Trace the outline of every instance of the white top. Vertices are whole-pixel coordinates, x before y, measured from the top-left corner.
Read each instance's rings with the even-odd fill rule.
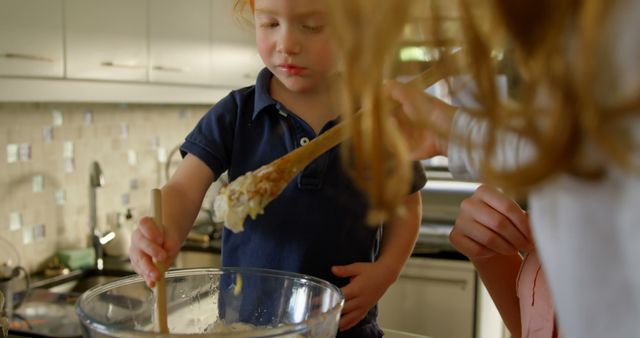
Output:
[[[589,182],[563,175],[548,181],[531,192],[528,199],[533,234],[548,280],[556,308],[560,332],[563,338],[614,337],[627,338],[640,336],[640,174],[632,175],[609,166],[609,174],[601,181]],[[624,97],[634,93],[640,96],[640,0],[622,0],[612,13],[610,29],[607,33],[611,47],[606,52],[611,53],[615,65],[612,73],[605,74],[609,83],[603,84],[601,94],[608,98]],[[449,147],[449,168],[456,177],[477,177],[477,164],[478,152],[467,153],[463,147],[452,142]],[[482,122],[473,120],[463,113],[458,113],[454,120],[454,133],[470,133],[480,139],[484,128]],[[522,150],[527,148],[520,142],[509,142],[509,136],[504,136],[507,140],[505,148],[496,156],[507,159],[522,158]],[[626,125],[633,133],[636,142],[640,145],[640,122],[637,116]],[[593,159],[602,160],[594,148]],[[640,158],[640,154],[636,153],[635,158]]]

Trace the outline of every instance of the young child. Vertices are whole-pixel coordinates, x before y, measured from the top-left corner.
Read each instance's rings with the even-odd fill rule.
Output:
[[[154,228],[151,218],[143,218],[134,234],[130,254],[132,265],[151,287],[158,278],[158,272],[152,263],[153,258],[169,266],[176,256],[197,214],[206,191],[215,178],[228,169],[230,181],[245,173],[268,163],[305,144],[337,123],[337,115],[332,108],[331,90],[336,71],[335,59],[323,1],[309,0],[239,0],[235,8],[249,8],[255,24],[257,48],[266,68],[260,72],[255,85],[233,91],[214,106],[201,120],[187,138],[181,149],[184,158],[175,173],[162,189],[163,197],[164,237]],[[308,274],[328,281],[342,288],[345,299],[338,337],[379,337],[383,335],[376,322],[376,303],[398,276],[415,243],[421,216],[421,203],[418,191],[425,183],[424,172],[417,171],[412,194],[407,197],[403,213],[385,224],[384,228],[365,225],[367,200],[354,186],[342,167],[338,150],[334,148],[314,161],[254,220],[247,219],[244,232],[235,234],[225,228],[222,241],[222,265],[276,269]]]

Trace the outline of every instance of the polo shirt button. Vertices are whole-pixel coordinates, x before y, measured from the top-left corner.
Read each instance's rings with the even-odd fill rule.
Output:
[[[304,146],[305,145],[308,143],[309,143],[310,140],[306,137],[302,137],[300,140],[300,145]]]

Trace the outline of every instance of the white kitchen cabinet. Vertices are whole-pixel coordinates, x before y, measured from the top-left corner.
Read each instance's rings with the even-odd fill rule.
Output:
[[[438,338],[474,338],[476,279],[476,274],[471,263],[463,261],[411,257],[405,266],[398,280],[387,291],[379,303],[379,322],[382,327]]]
[[[258,54],[255,41],[255,32],[253,27],[250,23],[246,23],[233,15],[233,1],[223,0],[212,0],[211,12],[212,32],[211,57],[213,84],[222,86],[241,87],[255,83],[257,75],[264,65]]]
[[[0,0],[0,101],[101,102],[160,103],[199,103],[210,104],[227,95],[229,90],[252,84],[263,65],[256,48],[253,27],[249,24],[239,22],[233,12],[233,0]]]
[[[210,18],[211,6],[211,0],[150,0],[149,5],[149,45],[150,81],[162,83],[205,84],[212,84],[211,59],[211,22]]]
[[[148,56],[147,39],[147,0],[65,0],[65,25],[67,77],[74,79],[114,80],[129,81],[147,81]]]
[[[0,0],[0,75],[9,76],[54,77],[62,78],[64,74],[62,6],[62,0]]]

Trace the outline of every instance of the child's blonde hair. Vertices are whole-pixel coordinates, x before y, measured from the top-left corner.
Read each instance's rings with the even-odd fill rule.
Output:
[[[605,26],[611,23],[609,13],[617,1],[579,0],[558,1],[550,0],[525,0],[516,2],[505,0],[477,1],[463,0],[459,2],[463,18],[464,45],[469,51],[469,71],[478,85],[477,98],[480,108],[466,110],[489,122],[486,142],[480,145],[485,149],[481,167],[484,180],[502,187],[520,191],[530,188],[559,173],[567,173],[587,179],[601,177],[604,173],[604,163],[594,163],[594,149],[604,154],[602,160],[614,162],[624,168],[633,168],[630,128],[624,125],[623,118],[640,113],[640,93],[636,92],[632,97],[619,98],[610,91],[617,89],[603,85],[613,73],[609,42],[604,40]],[[513,45],[515,66],[521,81],[515,101],[510,102],[500,101],[495,79],[499,69],[490,54],[497,49],[504,49],[506,45]],[[534,158],[511,169],[495,165],[491,160],[503,145],[497,138],[506,131],[515,133],[535,149]],[[487,26],[478,13],[489,13],[492,17]],[[464,140],[467,145],[473,146],[469,135],[452,135]]]
[[[235,0],[234,7],[234,13],[236,17],[241,19],[247,22],[252,22],[252,15],[255,9],[254,0]]]
[[[487,138],[480,144],[474,144],[471,135],[449,135],[469,148],[481,147],[485,153],[480,167],[483,180],[513,191],[524,191],[559,173],[567,173],[584,178],[596,178],[603,175],[604,163],[593,161],[593,146],[608,159],[624,168],[639,168],[631,154],[638,151],[626,119],[631,116],[637,118],[640,111],[640,93],[636,91],[632,96],[622,98],[600,91],[606,83],[612,84],[617,74],[608,74],[612,59],[608,53],[608,42],[603,37],[611,8],[619,1],[585,0],[470,0],[446,1],[328,0],[344,68],[345,102],[344,114],[349,115],[357,108],[361,108],[366,117],[351,129],[353,142],[345,149],[351,154],[349,163],[359,184],[370,197],[374,209],[382,210],[383,215],[393,212],[404,196],[410,177],[406,136],[399,132],[380,85],[385,76],[393,75],[392,66],[402,44],[402,34],[407,25],[417,25],[428,32],[429,38],[422,41],[423,46],[440,52],[440,63],[472,76],[477,89],[475,98],[478,105],[462,108],[467,112],[487,121]],[[505,132],[514,133],[534,148],[534,158],[513,168],[506,169],[490,161],[503,145],[498,136]],[[513,99],[507,102],[501,98],[496,83],[496,75],[501,72],[494,53],[503,50],[513,50],[512,65],[520,83]],[[452,37],[450,10],[454,3],[457,8],[459,34]],[[461,46],[465,56],[464,62],[450,61],[452,46]],[[416,13],[417,3],[428,10]],[[547,95],[542,106],[540,99],[542,91]]]

